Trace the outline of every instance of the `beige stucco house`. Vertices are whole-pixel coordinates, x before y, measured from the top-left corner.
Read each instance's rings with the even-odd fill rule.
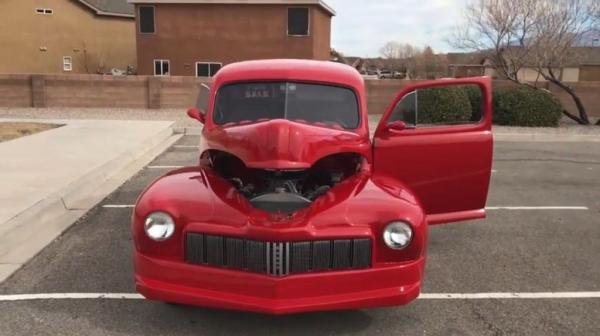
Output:
[[[135,26],[135,19],[132,5],[128,4],[126,0],[1,0],[0,5],[0,73],[40,73],[107,73],[113,68],[125,69],[129,66],[136,67]]]
[[[591,81],[600,81],[600,47],[573,47],[570,56],[562,65],[562,67],[554,69],[556,75],[561,81],[568,82]],[[448,75],[454,77],[463,77],[484,75],[499,79],[504,79],[503,75],[494,69],[491,61],[484,54],[478,53],[449,53],[447,56],[449,61],[448,68]],[[533,62],[526,62],[518,71],[517,76],[521,81],[536,82],[534,81],[542,82],[546,81],[538,72]]]

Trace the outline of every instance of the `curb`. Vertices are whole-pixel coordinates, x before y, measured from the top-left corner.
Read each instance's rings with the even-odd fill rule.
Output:
[[[545,133],[506,133],[495,131],[497,132],[493,132],[494,141],[501,142],[600,142],[600,134],[585,134]],[[175,134],[188,135],[200,135],[203,129],[199,127],[175,127],[173,130]],[[371,136],[374,134],[371,131]]]
[[[201,135],[202,129],[201,127],[174,127],[173,129],[173,133],[175,134],[190,135]]]
[[[139,147],[123,153],[111,160],[95,168],[90,172],[52,195],[40,201],[10,220],[6,224],[10,229],[0,234],[0,284],[24,264],[36,255],[46,246],[58,237],[74,223],[113,191],[183,136],[175,133],[171,127],[167,127],[147,141],[143,141]]]
[[[493,133],[494,141],[509,142],[600,142],[600,135],[567,134],[557,134],[535,133]]]

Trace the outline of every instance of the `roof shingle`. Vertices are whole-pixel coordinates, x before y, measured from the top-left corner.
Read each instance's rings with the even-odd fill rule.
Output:
[[[96,11],[96,14],[100,15],[117,16],[134,17],[134,6],[125,0],[77,0],[82,4]]]
[[[291,5],[316,5],[320,7],[332,16],[336,15],[336,11],[323,0],[128,0],[129,3],[136,4],[161,4],[165,3],[170,4],[223,4],[246,5],[264,5],[268,4]]]

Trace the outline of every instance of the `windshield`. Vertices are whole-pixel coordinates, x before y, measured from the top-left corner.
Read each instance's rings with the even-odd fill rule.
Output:
[[[241,124],[264,121],[275,119],[286,119],[292,121],[342,129],[356,129],[359,124],[359,112],[357,99],[355,93],[351,89],[327,85],[286,82],[268,82],[264,83],[241,83],[224,86],[219,90],[214,110],[213,122],[220,125],[232,123]]]

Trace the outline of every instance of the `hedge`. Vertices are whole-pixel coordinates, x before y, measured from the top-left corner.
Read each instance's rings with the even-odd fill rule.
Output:
[[[469,98],[472,110],[472,114],[470,120],[470,121],[477,122],[481,120],[483,113],[483,97],[482,92],[479,86],[473,85],[465,85],[464,88]]]
[[[538,127],[557,127],[561,118],[563,109],[559,100],[547,91],[526,86],[506,88],[493,91],[493,105],[494,109],[493,122],[500,125]],[[463,85],[459,86],[444,86],[418,90],[418,124],[465,124],[480,121],[482,114],[482,93],[479,87],[475,85]]]
[[[493,97],[494,113],[493,118],[493,122],[500,125],[537,127],[557,127],[561,118],[563,109],[559,100],[549,92],[541,89],[537,89],[526,86],[521,86],[515,88],[503,89],[495,91]]]
[[[418,124],[452,124],[469,123],[472,117],[472,110],[469,96],[463,87],[455,86],[448,86],[444,87],[439,87],[424,89],[418,91]]]

